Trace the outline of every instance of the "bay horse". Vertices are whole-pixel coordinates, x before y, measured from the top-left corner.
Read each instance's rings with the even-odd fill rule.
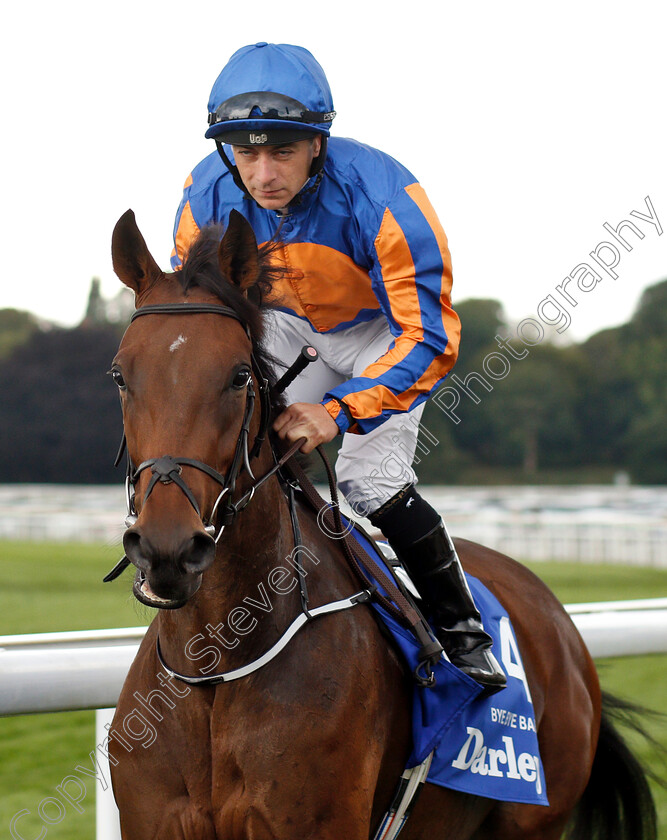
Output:
[[[180,272],[163,274],[151,255],[130,211],[115,226],[112,243],[113,265],[121,281],[135,292],[137,310],[109,371],[119,388],[131,474],[128,482],[131,513],[123,542],[127,558],[136,568],[133,592],[142,603],[158,608],[124,684],[108,740],[114,790],[124,840],[369,840],[387,809],[411,749],[411,676],[366,605],[330,613],[308,622],[275,657],[256,668],[303,612],[302,591],[307,585],[310,609],[347,600],[361,585],[343,558],[340,543],[323,534],[314,511],[296,495],[302,565],[294,563],[295,525],[269,440],[263,440],[276,406],[268,405],[263,374],[270,366],[263,345],[261,292],[271,279],[271,261],[240,214],[233,215],[224,234],[205,231],[191,249]],[[655,836],[655,811],[644,773],[613,727],[589,652],[564,609],[539,578],[510,558],[461,539],[456,544],[464,567],[488,586],[510,613],[532,696],[550,806],[509,803],[469,795],[427,783],[401,836],[408,840],[557,840],[567,828],[572,840],[649,840]],[[172,670],[194,678],[229,671],[241,678],[216,684],[191,685],[173,679]]]

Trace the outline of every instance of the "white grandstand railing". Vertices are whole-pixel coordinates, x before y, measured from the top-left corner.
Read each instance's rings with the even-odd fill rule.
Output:
[[[95,744],[101,744],[107,735],[105,727],[110,721],[125,678],[147,628],[136,627],[118,629],[0,636],[0,716],[97,708]],[[667,653],[667,597],[635,601],[601,602],[565,606],[594,658],[662,653]],[[120,840],[118,816],[110,786],[104,791],[96,785],[97,840]],[[103,774],[109,779],[108,764],[98,749],[97,754]]]

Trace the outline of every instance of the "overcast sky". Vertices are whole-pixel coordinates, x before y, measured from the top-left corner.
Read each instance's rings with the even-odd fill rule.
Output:
[[[541,302],[582,262],[596,266],[589,254],[602,240],[615,241],[602,226],[631,219],[645,235],[642,241],[624,229],[633,251],[621,248],[616,281],[597,267],[603,280],[586,294],[572,281],[568,288],[577,305],[562,300],[564,336],[577,340],[629,318],[644,287],[667,277],[667,234],[658,235],[657,226],[628,214],[633,210],[650,215],[645,199],[649,196],[660,225],[667,226],[665,4],[658,2],[418,2],[265,2],[118,0],[108,3],[38,1],[11,5],[3,14],[2,224],[4,261],[0,307],[17,307],[70,326],[81,319],[92,275],[100,276],[105,297],[120,289],[110,261],[110,236],[117,218],[130,206],[159,265],[168,267],[174,216],[188,171],[214,147],[204,136],[208,95],[214,79],[232,52],[242,45],[264,40],[308,46],[328,74],[338,114],[332,131],[384,149],[405,164],[424,185],[448,235],[454,263],[454,300],[489,296],[500,300],[512,319],[535,315]],[[604,248],[598,255],[610,262],[614,253]]]

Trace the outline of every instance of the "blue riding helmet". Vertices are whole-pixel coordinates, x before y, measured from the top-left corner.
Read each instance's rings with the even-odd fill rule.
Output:
[[[259,43],[239,49],[230,59],[214,83],[208,104],[209,127],[204,136],[223,142],[245,145],[273,145],[295,141],[317,134],[328,137],[331,122],[335,116],[331,92],[324,71],[309,51],[301,47],[285,44]]]

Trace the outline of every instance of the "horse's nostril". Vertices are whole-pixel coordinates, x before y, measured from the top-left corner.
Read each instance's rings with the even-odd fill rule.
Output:
[[[137,529],[131,528],[124,534],[123,543],[127,557],[138,569],[155,577],[163,578],[166,574],[174,578],[184,574],[199,575],[209,568],[214,559],[216,548],[214,539],[203,531],[196,531],[186,538],[175,534],[162,531],[155,535],[149,535]]]
[[[194,534],[190,541],[190,545],[186,547],[182,554],[182,565],[186,572],[193,573],[201,573],[210,567],[214,560],[216,548],[214,538],[203,532]]]
[[[148,561],[143,555],[141,547],[141,537],[140,533],[133,530],[127,530],[123,537],[123,544],[125,552],[129,560],[139,569],[146,571],[149,565]]]

